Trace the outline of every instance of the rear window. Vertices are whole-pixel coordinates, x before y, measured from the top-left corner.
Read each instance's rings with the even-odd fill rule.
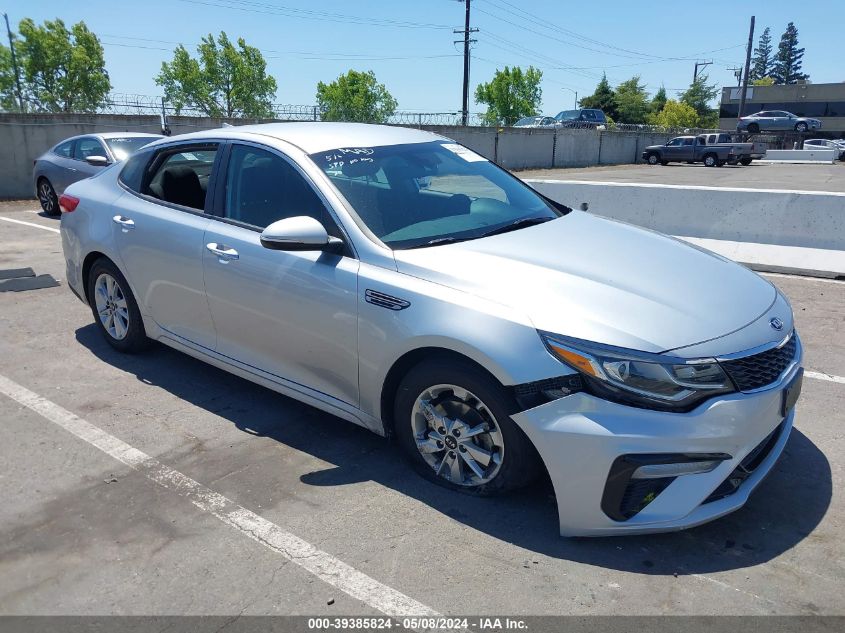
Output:
[[[152,156],[151,150],[133,155],[125,164],[118,178],[121,183],[132,191],[140,193],[146,168]]]

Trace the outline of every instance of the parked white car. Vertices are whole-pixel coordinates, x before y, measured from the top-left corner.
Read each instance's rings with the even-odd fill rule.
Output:
[[[809,139],[804,141],[804,149],[821,148],[826,148],[834,150],[836,153],[836,157],[840,160],[845,160],[845,143],[833,140],[825,139]]]

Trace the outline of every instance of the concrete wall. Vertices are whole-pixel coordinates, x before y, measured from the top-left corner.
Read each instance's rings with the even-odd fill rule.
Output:
[[[781,150],[767,150],[765,161],[802,162],[813,162],[833,164],[839,152],[832,149],[826,149]]]
[[[672,235],[719,240],[823,249],[845,250],[845,193],[804,192],[643,184],[572,181],[527,180],[534,188],[555,200],[575,208],[587,202],[590,212],[617,219]]]
[[[644,146],[666,142],[668,135],[573,129],[528,129],[446,126],[423,126],[423,128],[451,138],[509,169],[572,167],[637,162]],[[160,133],[159,117],[146,115],[0,114],[0,194],[0,198],[29,198],[34,196],[34,185],[31,180],[33,160],[61,140],[75,135],[98,132],[128,131]],[[225,121],[237,125],[259,122],[241,119],[230,120],[195,117],[168,117],[173,135],[220,127]]]

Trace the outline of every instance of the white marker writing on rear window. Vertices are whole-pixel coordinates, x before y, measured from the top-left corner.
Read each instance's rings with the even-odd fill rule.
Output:
[[[460,145],[456,144],[442,144],[442,147],[454,153],[468,162],[473,162],[486,161],[487,159]]]

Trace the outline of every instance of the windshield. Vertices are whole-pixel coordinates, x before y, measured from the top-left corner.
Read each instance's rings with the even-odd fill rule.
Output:
[[[142,147],[162,137],[152,135],[148,136],[118,137],[104,139],[112,153],[118,161],[122,161]]]
[[[540,117],[536,117],[530,116],[532,117],[525,117],[517,121],[515,125],[518,126],[523,125],[528,125],[536,123],[540,121]]]
[[[555,118],[560,121],[578,119],[580,116],[580,110],[572,110],[568,111],[563,111],[557,114]]]
[[[463,146],[445,141],[376,147],[349,147],[311,154],[311,159],[330,179],[371,232],[393,249],[405,249],[476,238],[528,224],[556,218],[562,214],[521,181]]]

